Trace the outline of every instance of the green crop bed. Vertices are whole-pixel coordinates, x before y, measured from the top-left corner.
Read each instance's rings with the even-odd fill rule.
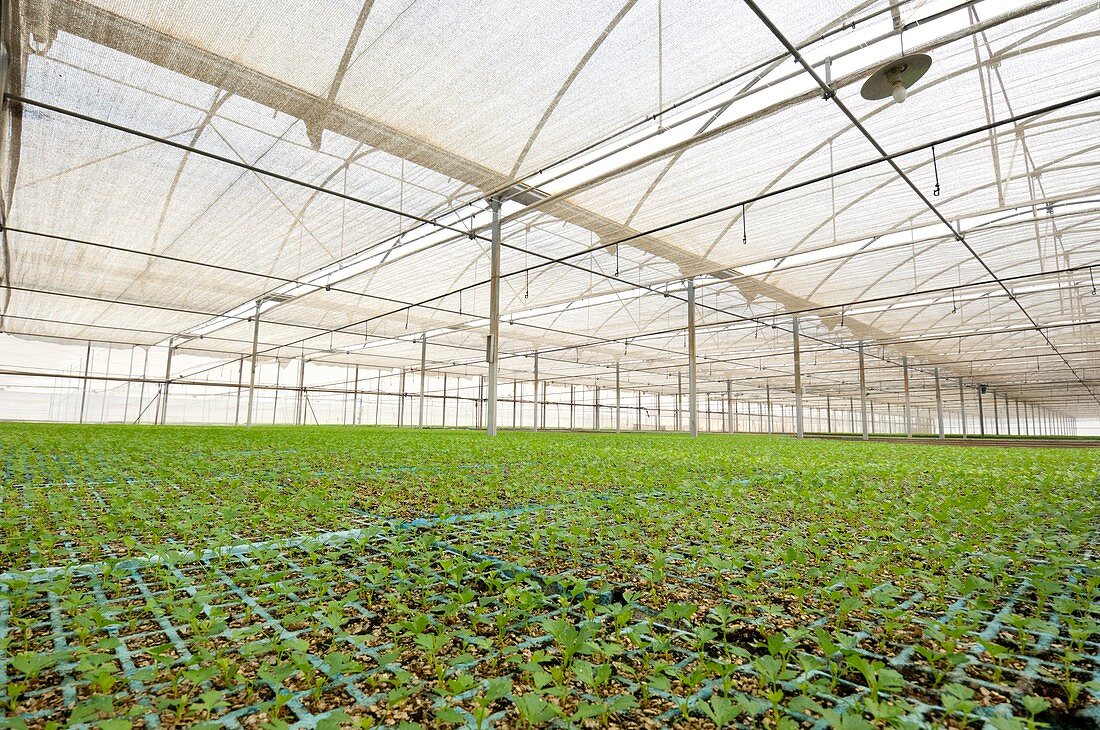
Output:
[[[0,727],[407,727],[846,728],[893,727],[1087,728],[1100,726],[1100,449],[1007,449],[800,441],[783,437],[506,433],[492,439],[476,433],[354,428],[168,428],[0,425],[0,525]]]

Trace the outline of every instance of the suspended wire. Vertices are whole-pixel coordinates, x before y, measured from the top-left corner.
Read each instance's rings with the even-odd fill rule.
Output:
[[[742,203],[742,211],[743,233],[743,245],[747,245],[747,216],[746,205]]]

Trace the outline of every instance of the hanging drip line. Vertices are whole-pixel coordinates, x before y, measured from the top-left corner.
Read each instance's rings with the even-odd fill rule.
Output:
[[[1094,295],[1097,293],[1095,280],[1094,277],[1094,268],[1090,266],[1089,270],[1091,286],[1091,294]]]
[[[957,305],[956,301],[955,294],[956,293],[954,288],[952,288],[951,292],[953,309],[952,307],[952,314],[957,313]]]
[[[408,330],[409,326],[409,319],[411,311],[411,307],[410,309],[406,309],[406,316],[405,329]]]
[[[938,173],[938,165],[934,144],[931,149],[935,183],[933,192],[933,196],[938,197],[940,194],[941,188]]]
[[[744,203],[742,206],[743,238],[742,244],[747,246],[747,218],[746,207]]]
[[[657,33],[658,89],[658,104],[656,117],[658,125],[657,131],[659,135],[665,131],[663,124],[663,111],[664,107],[663,100],[663,9],[662,0],[657,0]]]

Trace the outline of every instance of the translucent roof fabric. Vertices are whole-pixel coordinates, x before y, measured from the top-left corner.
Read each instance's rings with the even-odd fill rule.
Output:
[[[853,392],[856,343],[875,346],[883,380],[872,387],[894,398],[897,364],[904,355],[923,379],[932,370],[1073,413],[1092,413],[1100,403],[1094,351],[1100,312],[1092,271],[1100,253],[1100,103],[1094,70],[1100,58],[1100,9],[1090,0],[982,0],[961,5],[940,0],[757,2],[779,34],[771,32],[749,3],[628,0],[564,3],[249,0],[193,4],[153,0],[24,0],[13,4],[3,32],[11,55],[0,188],[4,205],[3,331],[19,336],[176,347],[225,359],[250,354],[258,305],[260,355],[383,368],[418,368],[424,339],[432,369],[472,375],[483,373],[489,306],[490,197],[504,199],[500,343],[504,378],[530,372],[537,349],[544,378],[606,380],[617,363],[630,387],[668,390],[686,366],[687,278],[695,278],[701,390],[793,388],[791,318],[795,313],[818,374],[803,380],[807,395]],[[934,62],[902,105],[860,97],[863,79],[899,54],[927,52]],[[828,84],[827,94],[802,63]]]

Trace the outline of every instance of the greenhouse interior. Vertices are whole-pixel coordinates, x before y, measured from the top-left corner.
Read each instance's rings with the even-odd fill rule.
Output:
[[[3,0],[0,4],[0,524],[0,728],[763,728],[785,730],[1100,728],[1100,137],[1100,3],[1095,0],[566,0],[528,5],[497,0]]]

